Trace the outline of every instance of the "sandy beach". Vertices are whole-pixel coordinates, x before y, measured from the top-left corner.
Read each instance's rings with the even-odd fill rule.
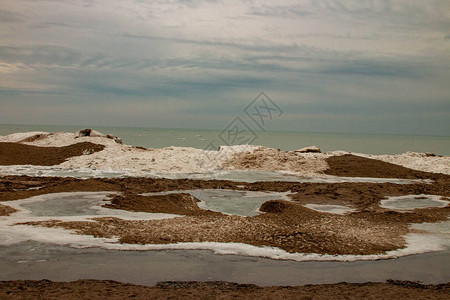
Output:
[[[414,165],[415,169],[373,158],[345,152],[323,153],[286,152],[268,148],[251,146],[227,147],[214,152],[187,148],[149,149],[126,146],[104,136],[82,137],[67,133],[32,133],[0,137],[0,165],[16,167],[21,165],[66,168],[114,168],[119,171],[125,160],[129,174],[142,174],[147,171],[146,176],[122,176],[118,178],[85,178],[17,175],[3,174],[0,178],[0,213],[5,223],[2,228],[6,232],[12,228],[28,228],[29,235],[22,238],[39,240],[39,235],[47,230],[50,237],[53,229],[60,237],[56,242],[78,235],[90,238],[79,245],[105,247],[113,249],[181,249],[220,249],[226,245],[235,245],[237,253],[248,255],[261,255],[281,259],[360,260],[390,258],[441,249],[440,244],[423,248],[423,231],[414,228],[413,224],[443,223],[449,218],[450,175],[438,171],[447,170],[449,158],[429,155],[417,155],[405,165]],[[65,283],[42,281],[2,281],[0,292],[4,297],[31,297],[40,291],[45,291],[49,297],[84,295],[104,297],[113,290],[116,297],[134,294],[138,297],[202,297],[262,296],[295,298],[316,295],[326,298],[332,295],[339,298],[381,294],[399,298],[410,298],[418,295],[436,298],[448,296],[448,284],[431,286],[402,282],[321,285],[296,287],[261,287],[220,282],[192,283],[187,282],[161,283],[153,288],[106,281],[84,281]],[[49,195],[103,192],[108,196],[96,206],[106,211],[105,215],[87,217],[33,217],[26,212],[28,203],[48,201]],[[321,179],[317,182],[212,180],[156,178],[148,175],[149,164],[141,162],[152,161],[151,172],[206,172],[205,165],[212,162],[215,168],[233,170],[283,172],[303,178]],[[207,202],[194,196],[215,191],[222,193],[266,193],[269,200],[263,200],[256,211],[249,215],[232,214],[209,208]],[[385,200],[394,203],[403,197],[424,204],[411,208],[399,209],[382,207]],[[125,217],[122,212],[161,217]],[[365,182],[352,182],[353,178],[363,178]],[[338,178],[344,182],[326,182]]]

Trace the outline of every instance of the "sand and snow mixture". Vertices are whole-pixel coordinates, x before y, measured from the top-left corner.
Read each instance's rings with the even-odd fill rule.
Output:
[[[216,151],[209,151],[186,147],[169,147],[158,149],[145,149],[122,144],[121,139],[110,135],[105,135],[93,130],[85,130],[76,133],[54,132],[56,133],[40,132],[16,133],[5,136],[0,136],[0,142],[12,142],[44,147],[55,147],[66,146],[82,142],[89,142],[107,146],[104,150],[91,154],[71,157],[57,167],[64,168],[87,168],[101,170],[131,170],[133,175],[137,176],[141,174],[150,172],[161,173],[206,173],[221,169],[258,170],[291,172],[298,175],[305,176],[323,175],[323,171],[328,168],[325,158],[347,154],[351,154],[392,163],[416,170],[436,173],[450,174],[450,156],[431,156],[424,153],[409,152],[396,155],[375,155],[337,151],[322,153],[303,153],[292,151],[282,151],[262,146],[243,145],[233,146],[222,146]]]

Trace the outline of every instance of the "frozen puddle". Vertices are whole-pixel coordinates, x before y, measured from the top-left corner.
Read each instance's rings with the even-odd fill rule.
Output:
[[[291,200],[288,196],[289,192],[282,193],[272,192],[241,191],[220,189],[201,189],[196,190],[178,190],[160,193],[146,193],[141,195],[156,195],[176,193],[188,193],[201,201],[198,205],[202,209],[215,211],[230,215],[249,216],[254,216],[260,214],[259,209],[262,204],[270,200]]]
[[[102,205],[109,202],[109,195],[116,193],[114,192],[67,192],[63,193],[56,193],[40,195],[25,199],[10,201],[0,202],[0,204],[7,205],[19,211],[11,215],[16,223],[22,222],[48,220],[50,219],[83,221],[99,217],[118,217],[127,220],[145,220],[160,219],[178,217],[178,215],[155,213],[134,212],[103,207]],[[0,217],[0,220],[10,219],[7,217]]]
[[[440,199],[443,197],[436,195],[427,195],[421,194],[423,195],[409,195],[392,197],[388,197],[388,199],[380,201],[380,206],[383,208],[400,211],[405,211],[412,210],[420,208],[445,207],[450,203],[450,201]]]
[[[349,213],[356,211],[356,209],[350,207],[338,205],[315,204],[314,204],[306,204],[304,206],[310,209],[321,212],[337,214],[341,214],[341,215]]]
[[[385,178],[353,177],[344,177],[323,175],[311,176],[301,176],[295,173],[266,171],[262,170],[217,170],[212,172],[202,173],[163,173],[152,170],[108,170],[84,168],[65,168],[50,166],[15,165],[13,166],[0,166],[0,174],[7,175],[47,176],[86,178],[112,178],[135,177],[163,178],[174,179],[182,179],[186,178],[190,179],[209,180],[227,180],[241,182],[276,181],[310,183],[339,183],[343,182],[360,183],[385,183],[406,184],[429,183],[433,181],[426,179],[407,179]]]

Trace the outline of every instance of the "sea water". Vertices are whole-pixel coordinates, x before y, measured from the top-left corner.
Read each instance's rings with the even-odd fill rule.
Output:
[[[287,150],[293,150],[312,145],[317,145],[323,152],[337,150],[341,150],[372,154],[400,154],[408,151],[419,152],[431,152],[442,155],[450,155],[450,136],[426,136],[404,135],[370,134],[321,133],[289,132],[278,131],[270,132],[254,131],[257,137],[252,144]],[[215,145],[226,145],[219,137],[223,130],[177,129],[168,129],[121,127],[104,127],[98,126],[92,128],[105,134],[110,133],[123,139],[124,144],[152,148],[160,148],[174,146],[194,147],[200,149],[206,149],[211,142]],[[0,135],[5,135],[17,132],[39,131],[52,132],[75,132],[90,126],[57,126],[35,125],[0,125]]]

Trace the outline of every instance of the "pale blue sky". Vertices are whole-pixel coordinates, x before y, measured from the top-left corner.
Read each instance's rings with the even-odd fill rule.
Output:
[[[99,1],[0,0],[0,123],[45,124],[205,128],[222,129],[261,91],[265,91],[285,112],[282,117],[268,125],[268,130],[426,134],[449,135],[450,129],[450,1],[440,1],[202,1]]]

